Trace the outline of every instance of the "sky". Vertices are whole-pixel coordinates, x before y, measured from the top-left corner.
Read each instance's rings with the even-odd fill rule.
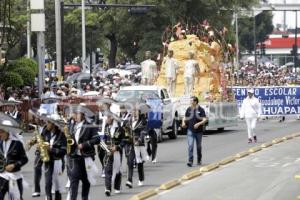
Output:
[[[295,28],[295,12],[291,11],[290,11],[286,13],[286,21],[288,28]],[[283,11],[273,11],[273,24],[275,28],[276,26],[276,24],[283,24]],[[278,4],[283,4],[284,2],[284,0],[270,0],[267,2],[271,3]],[[300,4],[300,0],[286,0],[286,2],[287,4],[292,3],[296,3]],[[300,26],[300,10],[298,13],[298,29]]]

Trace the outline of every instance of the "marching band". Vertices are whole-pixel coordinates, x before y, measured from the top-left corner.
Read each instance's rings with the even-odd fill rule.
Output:
[[[25,145],[19,140],[12,140],[11,143],[17,143],[13,147],[18,149],[7,151],[7,138],[12,138],[10,128],[0,124],[0,199],[4,199],[4,195],[12,189],[9,183],[11,177],[18,182],[19,191],[13,200],[22,200],[22,192],[23,188],[22,184],[21,167],[26,164],[28,160],[25,151],[36,145],[34,164],[34,177],[32,197],[39,197],[41,194],[40,182],[43,174],[45,178],[45,200],[62,200],[62,194],[65,190],[64,179],[63,175],[65,170],[68,178],[68,200],[77,200],[79,183],[82,182],[81,196],[83,200],[89,200],[90,185],[96,185],[96,180],[100,174],[104,178],[105,190],[104,192],[106,196],[110,196],[113,190],[115,194],[121,193],[122,168],[123,154],[127,161],[127,179],[125,185],[129,188],[133,188],[133,172],[136,165],[138,173],[138,186],[142,186],[145,178],[144,171],[144,163],[148,156],[146,148],[148,138],[152,129],[147,126],[147,114],[136,108],[131,110],[120,104],[120,111],[118,115],[110,111],[111,102],[98,102],[98,108],[97,113],[93,113],[87,106],[83,105],[68,106],[64,113],[54,113],[44,112],[45,109],[30,112],[34,119],[32,125],[35,133],[32,139],[27,141]],[[102,174],[98,172],[98,167],[95,163],[96,147],[102,167]],[[0,113],[1,114],[18,123],[14,118],[4,113]],[[14,139],[20,137],[21,127],[19,133],[15,133]],[[154,148],[153,159],[155,159],[156,153]],[[14,155],[17,150],[20,154]]]

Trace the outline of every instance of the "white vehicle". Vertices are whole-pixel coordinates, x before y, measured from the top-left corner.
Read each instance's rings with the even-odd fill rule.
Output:
[[[156,130],[158,137],[158,141],[162,141],[162,137],[163,133],[168,135],[170,139],[176,139],[178,134],[179,123],[178,118],[178,110],[179,106],[178,101],[170,98],[168,93],[166,89],[158,86],[148,86],[140,85],[138,86],[133,86],[121,87],[121,88],[117,94],[115,100],[120,101],[126,101],[127,99],[136,98],[144,98],[150,95],[158,97],[162,100],[162,108],[163,106],[162,113],[162,125],[161,129]]]
[[[222,131],[226,127],[237,126],[238,120],[238,108],[237,103],[233,102],[226,102],[208,103],[210,102],[205,103],[199,102],[200,106],[205,110],[206,115],[208,119],[208,123],[205,127],[206,130],[218,130]],[[178,110],[179,118],[179,120],[183,119],[184,115],[185,117],[185,112],[190,105],[190,101],[191,97],[187,96],[186,96],[178,98],[178,99],[180,106]]]

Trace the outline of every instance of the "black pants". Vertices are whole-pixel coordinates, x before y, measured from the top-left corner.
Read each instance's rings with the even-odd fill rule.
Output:
[[[102,171],[104,168],[104,158],[106,154],[105,150],[98,145],[97,149],[98,151],[98,156],[102,166]]]
[[[122,176],[121,172],[118,172],[116,175],[115,180],[112,180],[113,169],[113,165],[114,159],[113,155],[108,156],[107,154],[107,161],[105,167],[105,186],[107,190],[111,191],[112,187],[112,181],[114,181],[114,189],[116,190],[120,190],[121,188],[121,182]],[[120,155],[121,157],[121,154]]]
[[[70,198],[71,200],[75,200],[77,199],[79,183],[80,179],[82,182],[82,200],[88,200],[89,192],[90,188],[90,184],[88,180],[85,164],[85,161],[83,157],[78,157],[76,158],[69,158],[68,163],[69,174],[70,184]]]
[[[42,167],[43,163],[40,156],[40,152],[36,151],[35,153],[34,168],[34,192],[38,192],[39,193],[41,192],[40,183],[42,175]]]
[[[54,168],[54,161],[50,161],[46,163],[45,164],[45,191],[47,199],[48,200],[52,200],[52,192],[51,194],[52,188],[52,180]],[[55,191],[55,200],[61,200],[62,198],[60,192],[61,191]]]
[[[127,180],[131,182],[132,182],[133,173],[134,167],[135,154],[133,145],[129,144],[127,145],[125,145],[125,153],[127,160],[127,169],[128,167],[127,174]]]
[[[9,189],[9,181],[8,181],[5,179],[1,177],[0,178],[0,200],[4,200],[6,193],[8,193]],[[24,198],[22,198],[23,190],[22,179],[18,179],[17,182],[18,187],[20,192],[21,200]]]
[[[126,145],[125,148],[126,148],[125,152],[126,152],[127,161],[128,171],[127,180],[131,182],[132,182],[133,172],[135,160],[135,156],[134,147],[133,145]],[[139,181],[144,181],[144,170],[143,163],[139,163],[137,164],[138,172]]]
[[[156,131],[152,129],[152,130],[149,131],[150,140],[147,143],[146,149],[149,156],[151,156],[151,157],[153,161],[156,157],[157,151],[157,136]]]

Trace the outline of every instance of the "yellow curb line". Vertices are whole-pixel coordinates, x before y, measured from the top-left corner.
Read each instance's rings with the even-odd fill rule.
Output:
[[[253,147],[249,149],[249,153],[254,153],[262,150],[262,147],[260,146],[255,146],[257,147]]]
[[[132,200],[143,200],[158,194],[157,190],[153,189],[148,189],[150,190],[147,190],[136,195],[135,195],[131,198],[129,199]]]
[[[297,196],[297,199],[300,200],[300,196]]]
[[[202,174],[199,170],[195,170],[193,171],[192,171],[186,174],[181,177],[182,180],[189,180],[199,176]]]
[[[213,170],[219,167],[219,163],[212,163],[212,164],[202,167],[198,170],[201,172],[208,172]]]
[[[219,165],[225,165],[234,161],[235,161],[235,157],[233,156],[229,156],[231,157],[228,157],[224,159],[219,162]]]
[[[180,185],[180,181],[178,180],[173,180],[171,181],[170,181],[161,185],[159,189],[162,190],[167,190],[172,188],[178,185]]]
[[[281,138],[276,138],[272,140],[273,145],[274,144],[277,144],[282,142],[285,141]]]
[[[295,178],[296,179],[300,179],[300,175],[296,175]]]
[[[249,155],[249,152],[248,151],[244,151],[244,152],[237,153],[235,156],[236,159],[238,159]]]
[[[266,148],[272,146],[274,144],[272,142],[268,142],[261,145],[262,148]]]
[[[291,136],[293,135],[290,135],[282,137],[283,140],[289,140],[295,137]]]

